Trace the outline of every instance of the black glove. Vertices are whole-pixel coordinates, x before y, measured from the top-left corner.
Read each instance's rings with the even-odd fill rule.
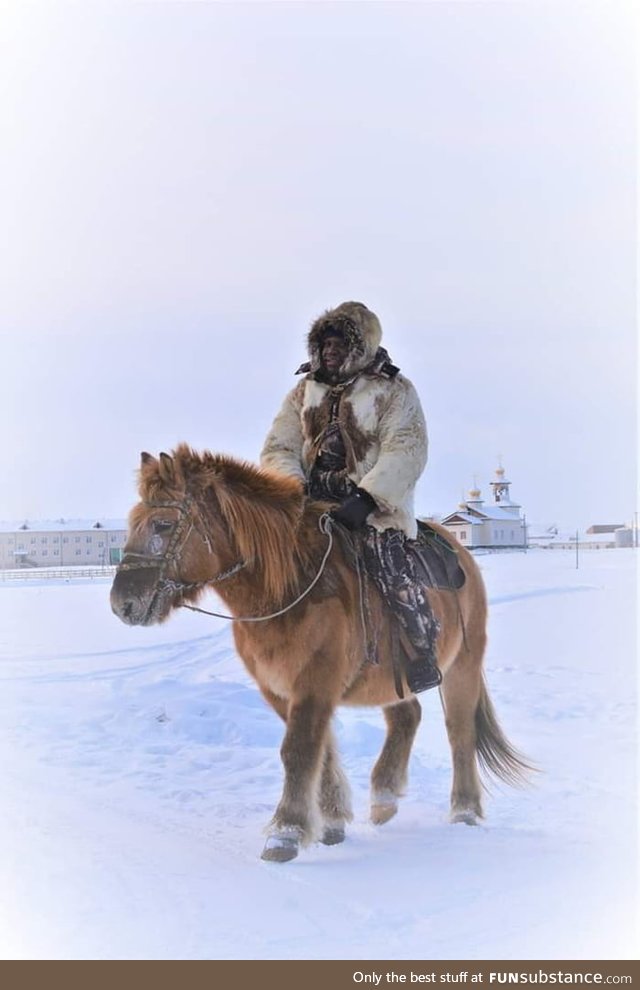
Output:
[[[349,495],[339,507],[331,511],[332,518],[350,530],[356,530],[363,527],[369,514],[376,509],[376,502],[370,494],[363,489],[357,488],[353,494]]]

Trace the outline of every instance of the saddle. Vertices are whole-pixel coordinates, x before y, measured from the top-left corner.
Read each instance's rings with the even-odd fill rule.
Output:
[[[414,559],[417,574],[425,587],[443,590],[459,590],[465,584],[466,576],[458,561],[458,552],[450,542],[444,538],[426,522],[418,520],[418,535],[416,540],[409,543],[408,548]]]

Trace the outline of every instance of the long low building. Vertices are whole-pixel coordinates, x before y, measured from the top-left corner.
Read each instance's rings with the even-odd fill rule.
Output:
[[[546,549],[575,549],[577,540],[579,549],[605,549],[633,547],[635,538],[634,529],[630,526],[622,526],[610,531],[608,529],[591,527],[583,533],[559,532],[556,527],[544,529],[533,526],[528,529],[528,546]]]
[[[75,520],[58,519],[53,521],[24,522],[20,524],[0,522],[0,569],[85,565],[105,565],[117,564],[121,559],[127,535],[127,525],[123,519]]]

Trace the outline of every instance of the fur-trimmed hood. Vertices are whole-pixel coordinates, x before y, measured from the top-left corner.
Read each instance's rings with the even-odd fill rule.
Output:
[[[339,372],[340,379],[345,380],[372,364],[378,353],[382,337],[382,330],[378,317],[361,302],[349,301],[327,311],[314,321],[307,336],[307,345],[309,357],[308,371],[314,376],[321,368],[321,346],[324,335],[329,328],[334,328],[344,335],[349,348],[349,352]]]

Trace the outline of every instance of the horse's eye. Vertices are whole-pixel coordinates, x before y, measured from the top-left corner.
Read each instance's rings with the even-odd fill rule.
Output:
[[[166,520],[154,520],[152,526],[153,533],[157,535],[162,535],[166,533],[173,528],[173,522]]]

